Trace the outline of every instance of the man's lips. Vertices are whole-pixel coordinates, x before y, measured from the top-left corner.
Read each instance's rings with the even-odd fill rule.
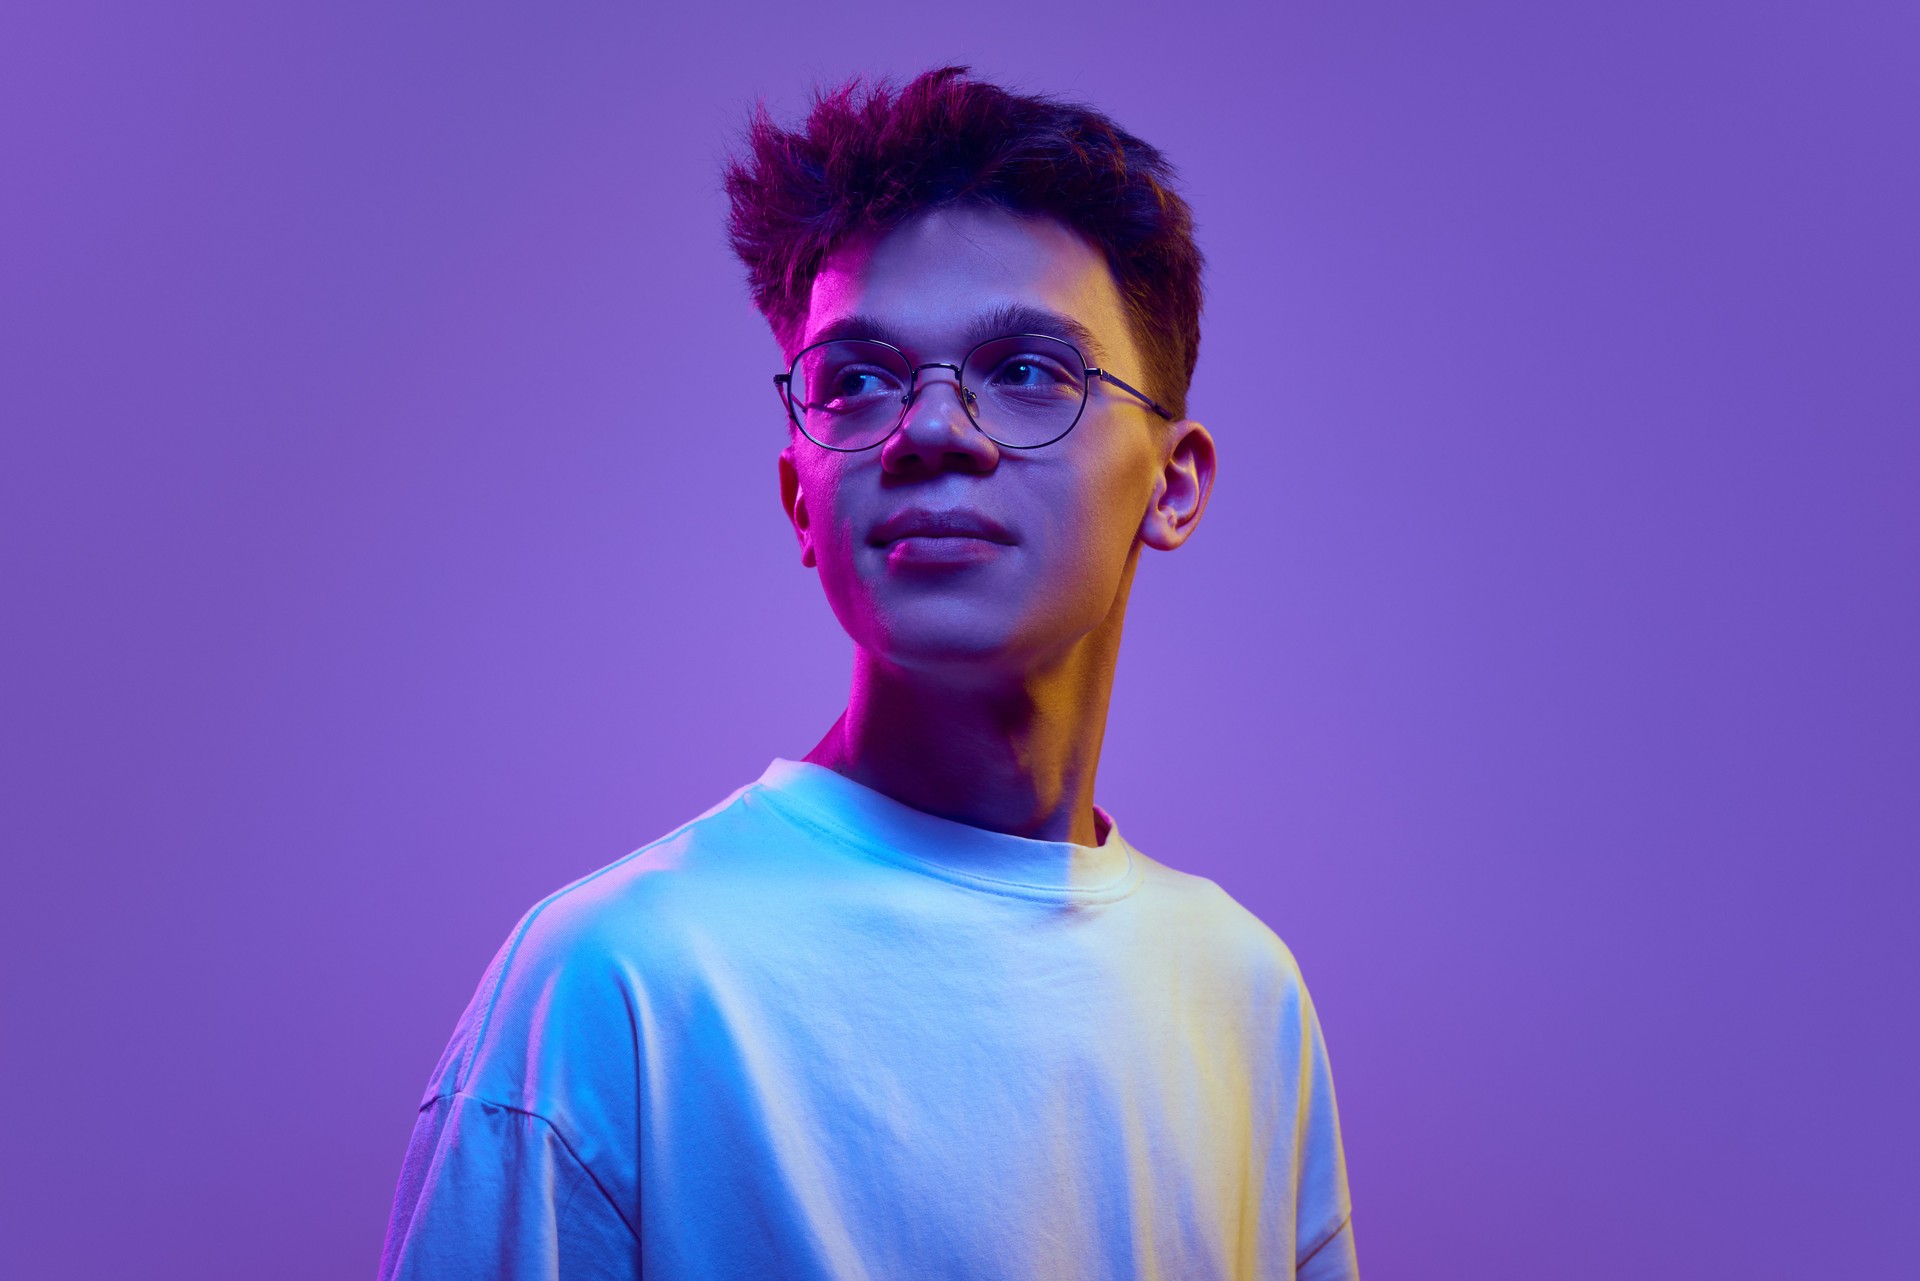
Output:
[[[1014,540],[1001,525],[980,513],[966,509],[943,509],[909,508],[893,515],[876,527],[870,536],[871,546],[886,547],[904,538],[975,539],[1010,545]]]

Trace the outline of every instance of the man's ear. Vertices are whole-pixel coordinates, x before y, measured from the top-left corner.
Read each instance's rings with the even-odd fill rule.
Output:
[[[778,463],[781,498],[783,508],[794,529],[802,550],[802,564],[808,567],[816,567],[817,561],[811,540],[810,519],[793,456],[794,450],[791,444],[780,452]]]
[[[1182,545],[1193,532],[1206,508],[1216,473],[1216,456],[1212,436],[1198,421],[1182,420],[1167,425],[1173,441],[1138,533],[1142,541],[1158,550],[1172,550]]]

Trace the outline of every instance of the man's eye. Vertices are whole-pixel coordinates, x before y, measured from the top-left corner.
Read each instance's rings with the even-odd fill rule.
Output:
[[[1057,386],[1067,381],[1063,371],[1051,361],[1025,358],[1015,358],[1002,363],[995,372],[992,381],[998,384],[1013,387],[1042,387]]]
[[[889,390],[891,380],[871,370],[850,369],[839,372],[831,384],[834,396],[849,399],[858,399],[884,394]]]

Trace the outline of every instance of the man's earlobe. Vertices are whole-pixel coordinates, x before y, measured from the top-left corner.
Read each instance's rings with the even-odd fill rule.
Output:
[[[1193,532],[1205,510],[1218,466],[1212,436],[1200,423],[1184,419],[1169,426],[1175,438],[1140,529],[1140,539],[1158,550],[1172,550],[1182,545]]]
[[[793,527],[802,550],[802,565],[811,568],[818,566],[810,535],[810,518],[806,508],[804,495],[801,490],[797,469],[793,461],[791,445],[779,454],[778,465],[782,506]]]

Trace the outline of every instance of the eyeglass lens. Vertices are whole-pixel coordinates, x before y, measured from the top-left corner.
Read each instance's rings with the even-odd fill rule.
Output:
[[[1044,336],[1026,335],[994,339],[971,351],[961,371],[962,403],[973,422],[993,440],[1010,447],[1031,448],[1057,439],[1076,423],[1086,397],[1084,365],[1075,347]],[[834,340],[804,350],[793,365],[789,387],[793,413],[807,435],[821,445],[844,450],[867,448],[888,436],[902,420],[915,379],[913,367],[893,347],[865,340]],[[924,395],[941,378],[939,369],[923,370],[917,395]]]

